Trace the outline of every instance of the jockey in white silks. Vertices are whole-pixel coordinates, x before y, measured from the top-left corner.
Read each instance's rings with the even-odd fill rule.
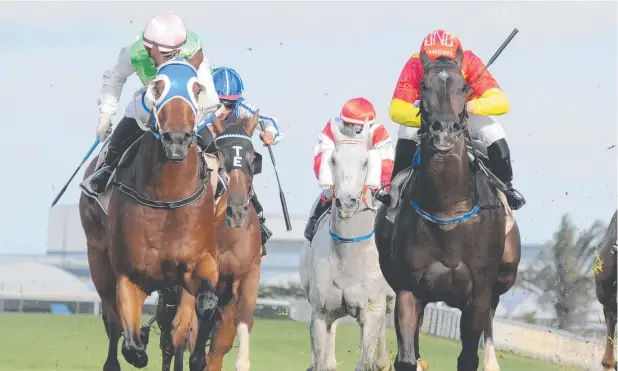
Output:
[[[213,69],[213,77],[214,85],[220,101],[226,109],[219,116],[225,126],[229,118],[234,117],[242,119],[243,118],[252,117],[258,108],[244,99],[243,95],[244,89],[244,85],[240,76],[234,69],[227,67],[219,67]],[[260,123],[259,127],[261,131],[259,136],[265,146],[276,144],[283,138],[283,134],[279,130],[277,118],[260,114],[259,117]],[[264,246],[266,242],[273,234],[265,224],[265,218],[263,214],[263,208],[258,199],[255,190],[250,200],[254,207],[259,218],[261,228],[262,240],[262,256],[266,256],[266,251]],[[214,144],[207,150],[211,152],[214,150]]]
[[[317,179],[320,180],[320,166],[330,166],[329,160],[322,157],[325,151],[331,152],[335,147],[334,137],[330,126],[333,121],[343,132],[347,128],[352,129],[357,133],[361,131],[365,120],[370,124],[370,149],[378,150],[381,160],[381,174],[380,181],[382,187],[389,184],[393,168],[394,154],[391,137],[385,127],[381,124],[376,123],[376,112],[371,102],[364,98],[360,97],[348,100],[344,105],[339,117],[331,118],[320,133],[314,151],[314,171]],[[324,188],[322,193],[307,223],[304,235],[307,240],[312,241],[315,231],[316,224],[320,217],[331,207],[334,196],[332,188]]]
[[[177,57],[201,61],[198,70],[198,82],[203,88],[198,101],[198,115],[197,122],[200,123],[213,114],[221,106],[215,90],[210,65],[203,53],[200,39],[198,35],[187,30],[184,21],[176,14],[168,12],[156,16],[147,24],[143,32],[132,44],[121,49],[115,66],[105,71],[103,75],[103,84],[98,102],[100,114],[96,132],[99,140],[104,141],[111,132],[111,118],[116,112],[123,87],[129,77],[135,73],[140,79],[143,85],[147,86],[156,76],[157,70],[150,56],[150,50],[155,44],[166,59]],[[137,122],[136,117],[142,122],[146,122],[150,114],[134,99],[126,108],[124,116],[119,122],[110,139],[107,152],[101,169],[92,177],[91,186],[96,193],[103,192],[118,161],[131,144],[141,137],[143,130]],[[208,130],[203,130],[197,142],[203,149],[209,146],[213,139]]]

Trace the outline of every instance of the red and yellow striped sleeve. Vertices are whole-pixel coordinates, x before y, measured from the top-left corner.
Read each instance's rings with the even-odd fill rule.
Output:
[[[470,113],[481,115],[500,115],[508,113],[510,108],[509,101],[503,93],[499,85],[491,73],[487,69],[484,73],[485,65],[480,58],[471,51],[465,51],[462,69],[468,83],[472,85],[468,104]]]
[[[418,114],[419,109],[413,105],[415,101],[419,99],[419,95],[420,84],[423,74],[423,69],[417,53],[409,59],[403,68],[398,79],[389,110],[391,120],[403,126],[420,127],[420,118]]]

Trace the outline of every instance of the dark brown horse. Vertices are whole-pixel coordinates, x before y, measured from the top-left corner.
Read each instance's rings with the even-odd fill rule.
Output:
[[[397,371],[417,371],[417,364],[425,370],[427,364],[419,354],[419,331],[426,303],[442,301],[462,311],[461,324],[462,351],[457,361],[457,371],[476,371],[479,364],[478,351],[480,336],[484,332],[485,348],[485,371],[499,371],[492,338],[493,316],[501,295],[514,284],[520,253],[519,232],[515,223],[506,236],[509,211],[505,200],[483,171],[484,167],[479,160],[469,161],[467,145],[470,139],[467,133],[466,82],[461,70],[463,55],[460,49],[454,61],[439,59],[431,62],[425,54],[421,55],[424,71],[421,88],[420,163],[413,173],[407,172],[408,176],[404,184],[398,214],[393,223],[386,219],[387,208],[383,205],[378,211],[375,227],[376,241],[380,255],[380,266],[385,277],[396,293],[395,319],[398,349],[394,365]]]
[[[80,201],[80,214],[87,239],[89,264],[93,281],[102,301],[104,322],[109,339],[109,352],[103,370],[120,370],[116,350],[120,335],[124,334],[122,352],[127,362],[139,368],[147,366],[146,336],[141,336],[140,325],[144,300],[151,292],[180,284],[181,300],[174,322],[174,345],[177,349],[183,345],[191,325],[192,315],[196,313],[199,320],[196,350],[191,356],[191,371],[205,368],[205,343],[214,323],[211,319],[216,310],[217,298],[215,292],[219,278],[215,233],[225,209],[215,210],[214,193],[212,177],[216,177],[216,170],[211,174],[202,155],[198,151],[195,141],[198,113],[197,102],[204,87],[197,82],[198,59],[190,61],[174,60],[167,62],[155,46],[151,53],[157,67],[157,76],[148,86],[147,95],[154,103],[152,109],[152,131],[141,136],[134,158],[124,169],[120,169],[113,186],[107,217],[94,200],[82,194]],[[86,177],[94,170],[94,160],[87,169]]]
[[[207,371],[221,371],[223,364],[223,358],[231,349],[237,333],[239,338],[239,348],[236,364],[236,370],[241,371],[249,370],[249,335],[253,326],[253,312],[257,301],[261,262],[261,233],[257,214],[250,201],[253,190],[253,177],[261,172],[261,155],[254,150],[251,139],[259,118],[259,111],[253,117],[245,120],[232,119],[227,124],[227,128],[215,138],[220,160],[229,176],[226,223],[221,223],[217,232],[218,264],[220,277],[217,292],[219,299],[219,316],[210,344],[207,366]],[[175,351],[171,345],[169,331],[177,296],[167,295],[158,303],[157,320],[161,329],[161,347],[164,353],[163,371],[170,370],[171,355]],[[175,353],[174,371],[182,370],[182,353]]]
[[[617,269],[617,218],[618,210],[613,215],[605,236],[600,247],[599,256],[602,265],[595,275],[596,295],[599,301],[602,305],[607,329],[606,346],[605,352],[601,364],[606,369],[617,369],[614,351],[616,341],[614,337],[617,320]]]

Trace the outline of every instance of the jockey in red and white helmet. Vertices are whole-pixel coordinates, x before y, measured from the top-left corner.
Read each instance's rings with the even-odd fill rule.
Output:
[[[419,52],[414,54],[403,67],[393,95],[389,112],[392,120],[400,125],[397,142],[393,178],[402,170],[411,166],[417,145],[417,132],[421,125],[419,112],[420,86],[424,72],[420,57],[424,53],[432,60],[442,57],[454,59],[458,50],[463,51],[462,72],[467,82],[471,87],[467,102],[468,120],[468,128],[473,138],[478,139],[486,146],[492,172],[507,185],[506,197],[510,206],[514,211],[525,205],[525,198],[512,186],[513,174],[510,158],[510,150],[505,138],[506,134],[495,116],[509,113],[509,102],[492,74],[485,69],[485,65],[477,55],[469,50],[463,50],[460,40],[450,32],[443,30],[436,30],[427,35],[424,39]]]
[[[115,66],[103,72],[103,82],[98,102],[100,114],[96,132],[99,140],[103,141],[111,132],[111,117],[115,114],[124,84],[131,75],[136,74],[146,87],[156,75],[156,68],[150,54],[150,50],[155,44],[165,58],[179,57],[198,62],[198,81],[204,88],[198,103],[201,115],[208,115],[221,106],[214,85],[210,65],[203,53],[199,36],[188,30],[181,17],[171,12],[166,12],[153,17],[132,44],[121,49]],[[142,122],[147,122],[148,113],[132,100],[125,110],[124,116],[119,122],[111,137],[102,168],[93,176],[90,186],[94,192],[99,193],[103,191],[118,160],[131,143],[139,138],[142,131],[134,118],[138,114]],[[211,143],[201,143],[211,138],[202,134],[198,142],[202,147]]]
[[[328,150],[334,150],[335,146],[331,123],[335,123],[338,128],[342,129],[347,126],[351,126],[359,133],[366,119],[370,126],[369,132],[370,136],[371,148],[379,152],[381,160],[381,185],[384,186],[390,182],[394,158],[394,153],[392,145],[392,140],[388,132],[384,126],[376,122],[376,112],[371,102],[361,96],[347,101],[344,105],[339,116],[328,121],[318,137],[318,141],[314,150],[314,171],[316,176],[319,180],[320,166],[329,166],[329,163],[322,163],[322,157],[323,153]],[[328,210],[332,204],[333,193],[331,189],[324,189],[317,204],[313,210],[305,229],[305,238],[311,241],[315,232],[315,227],[318,220],[324,212]]]

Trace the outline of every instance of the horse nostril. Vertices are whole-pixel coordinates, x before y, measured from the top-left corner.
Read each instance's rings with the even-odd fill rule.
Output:
[[[458,123],[453,123],[452,126],[452,131],[455,132],[456,132],[460,131],[461,127]]]
[[[433,132],[439,132],[443,130],[443,126],[441,122],[436,120],[436,121],[433,122],[430,128]]]
[[[357,199],[355,198],[351,198],[350,200],[350,204],[355,205],[357,203]]]
[[[336,198],[335,200],[335,204],[337,208],[341,208],[341,202],[339,198]]]
[[[226,211],[226,215],[231,217],[232,215],[233,217],[233,210],[231,206],[227,206]]]

